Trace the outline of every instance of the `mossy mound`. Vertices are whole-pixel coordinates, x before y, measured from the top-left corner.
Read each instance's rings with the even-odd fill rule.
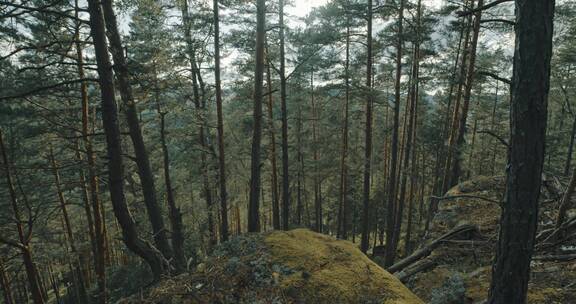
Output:
[[[409,304],[423,303],[393,276],[384,270],[359,251],[356,245],[304,229],[297,229],[287,232],[275,232],[268,235],[265,240],[270,250],[272,260],[276,263],[284,265],[297,271],[282,278],[279,286],[297,303],[366,303]]]
[[[198,303],[271,303],[275,304],[308,303],[373,303],[396,304],[419,304],[423,302],[398,280],[369,259],[354,244],[310,231],[306,229],[296,229],[288,232],[277,231],[268,233],[247,235],[234,238],[216,248],[213,255],[200,265],[195,272],[166,280],[150,288],[141,294],[120,302],[121,304],[138,303],[187,304]]]

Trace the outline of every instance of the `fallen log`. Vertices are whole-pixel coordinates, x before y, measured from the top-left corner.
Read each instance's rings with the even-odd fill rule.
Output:
[[[421,260],[409,267],[399,272],[395,273],[394,274],[395,277],[399,279],[402,283],[406,283],[407,282],[409,278],[418,273],[426,271],[433,268],[437,266],[437,262],[434,259],[428,258]]]
[[[452,239],[456,236],[472,232],[478,232],[477,226],[466,224],[455,227],[451,230],[438,238],[432,241],[428,244],[415,252],[409,256],[399,261],[386,269],[391,273],[395,273],[400,271],[411,265],[416,262],[428,256],[438,247],[446,240]]]
[[[562,255],[551,255],[539,256],[535,256],[531,259],[538,261],[568,261],[575,260],[576,258],[576,254],[566,254]]]

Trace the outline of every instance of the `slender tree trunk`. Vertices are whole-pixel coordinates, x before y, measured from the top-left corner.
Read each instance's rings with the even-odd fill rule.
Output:
[[[98,304],[105,304],[107,299],[106,292],[106,284],[105,259],[107,251],[106,244],[106,235],[103,211],[99,196],[99,184],[96,172],[96,166],[95,155],[89,134],[90,108],[88,96],[88,88],[86,82],[82,82],[80,87],[82,107],[82,140],[86,155],[90,192],[90,197],[92,217],[93,221],[95,246],[94,255],[94,262],[98,288]],[[78,69],[78,75],[80,79],[84,79],[83,52],[80,42],[80,24],[76,23],[76,46]],[[77,18],[79,13],[78,0],[75,0],[75,14]]]
[[[496,113],[498,102],[498,97],[499,81],[496,81],[496,88],[493,106],[492,112],[491,123],[491,131],[494,132],[496,131]],[[491,175],[494,175],[495,169],[495,165],[497,153],[497,149],[494,147],[493,150],[491,162]],[[491,142],[490,146],[494,146],[493,142],[494,142],[494,139],[491,139],[490,144]]]
[[[184,243],[185,239],[183,230],[182,215],[176,201],[172,185],[170,169],[170,159],[166,136],[165,116],[168,114],[162,111],[160,100],[160,90],[157,77],[156,67],[154,67],[154,80],[155,92],[154,97],[160,121],[160,140],[162,149],[163,161],[163,169],[166,192],[166,199],[169,210],[169,218],[171,226],[171,242],[174,255],[174,267],[177,273],[185,272],[187,263],[184,251]]]
[[[462,48],[467,44],[466,40],[463,40],[465,33],[466,26],[464,24],[460,26],[459,38],[457,50],[451,77],[450,81],[449,92],[447,100],[447,104],[445,113],[444,118],[444,122],[442,130],[442,145],[440,145],[440,150],[438,154],[436,165],[435,174],[434,192],[437,196],[441,196],[444,193],[440,193],[442,189],[441,179],[438,183],[438,177],[440,169],[445,163],[445,153],[446,147],[445,142],[449,140],[450,130],[450,115],[452,107],[454,88],[455,88],[459,62]],[[460,82],[460,79],[457,80]]]
[[[43,294],[41,285],[38,279],[38,271],[33,261],[32,253],[28,236],[31,232],[31,229],[26,234],[22,224],[23,222],[20,214],[18,198],[12,179],[10,164],[8,160],[7,151],[4,144],[2,131],[0,129],[0,149],[2,153],[2,159],[6,181],[10,196],[10,201],[17,230],[19,243],[14,245],[20,250],[25,268],[25,269],[33,300],[35,304],[42,304],[46,302]]]
[[[188,0],[183,0],[182,12],[182,16],[184,27],[184,34],[186,42],[187,51],[192,79],[193,97],[193,101],[200,120],[198,134],[200,147],[202,148],[201,159],[202,190],[207,208],[207,221],[209,236],[209,247],[212,248],[216,243],[216,239],[213,216],[213,203],[209,175],[209,171],[207,159],[208,154],[211,149],[210,145],[206,141],[206,137],[205,132],[209,132],[206,121],[204,95],[199,92],[204,90],[200,72],[196,60],[196,54],[194,45],[191,34],[191,22],[188,10]]]
[[[568,150],[566,158],[566,161],[564,169],[564,175],[568,175],[571,167],[572,156],[574,147],[574,143],[576,135],[576,112],[574,115],[571,132],[570,134],[570,138]]]
[[[107,146],[108,166],[109,181],[108,181],[112,204],[115,215],[122,229],[123,239],[127,247],[148,263],[156,280],[168,271],[167,262],[160,251],[147,242],[140,238],[138,230],[126,203],[124,193],[124,171],[122,155],[121,139],[118,118],[114,82],[105,33],[104,16],[100,4],[95,0],[89,0],[90,26],[95,49],[98,73],[100,81],[100,88],[102,107],[102,117]]]
[[[174,256],[168,240],[168,232],[165,226],[162,214],[162,209],[157,199],[154,177],[150,164],[149,157],[143,136],[136,106],[130,83],[130,78],[120,34],[117,25],[116,16],[113,9],[112,0],[101,0],[102,6],[105,17],[105,24],[110,45],[109,46],[114,62],[113,66],[116,78],[118,82],[118,87],[123,105],[131,140],[134,148],[135,158],[139,173],[141,186],[148,215],[153,231],[155,244],[166,259],[170,260]]]
[[[283,173],[282,184],[282,208],[283,212],[282,219],[282,230],[288,230],[290,223],[289,219],[290,215],[290,198],[289,187],[290,183],[289,174],[288,136],[287,97],[286,87],[287,83],[285,71],[285,50],[284,27],[284,0],[279,0],[279,21],[280,55],[280,88],[281,104],[282,126],[282,169]]]
[[[394,249],[392,245],[395,225],[396,203],[396,177],[398,157],[398,138],[399,120],[400,96],[402,53],[403,38],[402,40],[403,27],[404,0],[400,0],[398,23],[396,62],[395,96],[393,122],[393,126],[391,144],[391,157],[389,175],[388,196],[386,230],[386,243],[385,266],[387,267],[393,264],[395,257]]]
[[[446,155],[441,189],[440,193],[443,194],[447,191],[452,184],[451,178],[453,159],[455,154],[458,132],[457,134],[461,99],[462,95],[462,91],[464,84],[463,78],[466,73],[466,65],[469,52],[469,38],[471,30],[471,24],[472,20],[471,14],[467,19],[465,27],[465,33],[462,59],[458,76],[458,84],[457,95],[455,98],[455,103],[452,120],[451,121],[450,133],[448,141],[448,147],[446,151]],[[434,202],[431,214],[432,215],[436,212],[437,206],[437,202]],[[470,0],[470,7],[473,8],[474,0]]]
[[[2,287],[4,303],[7,304],[15,304],[14,300],[13,295],[11,284],[4,267],[4,263],[2,259],[0,259],[0,283]]]
[[[77,249],[71,223],[66,206],[67,204],[61,186],[61,180],[56,161],[54,157],[52,146],[49,146],[49,158],[55,183],[58,198],[64,222],[64,226],[69,242],[72,258],[74,260],[73,264],[73,271],[77,273],[78,281],[77,279],[80,300],[84,302],[88,302],[88,298],[84,276],[83,277],[84,271],[82,267],[81,258]]]
[[[276,231],[281,229],[278,184],[277,159],[274,121],[273,112],[273,95],[272,86],[270,65],[268,63],[267,68],[267,73],[268,101],[268,115],[269,125],[270,147],[271,175],[271,183],[273,215],[272,218],[273,227]]]
[[[314,185],[315,199],[314,203],[315,217],[315,223],[314,230],[319,233],[322,233],[322,225],[323,221],[322,216],[322,211],[321,190],[318,173],[319,174],[318,164],[319,160],[318,150],[319,146],[318,139],[318,119],[319,121],[318,109],[315,98],[314,93],[314,72],[312,69],[311,76],[311,94],[312,116],[313,149],[314,171]]]
[[[408,217],[405,240],[405,247],[404,252],[405,256],[408,256],[412,250],[411,243],[412,224],[414,200],[414,193],[417,189],[415,188],[417,167],[416,160],[417,151],[416,153],[418,110],[419,88],[420,41],[420,31],[421,9],[421,0],[419,0],[417,5],[416,28],[416,41],[414,46],[412,80],[410,96],[411,100],[410,104],[411,110],[411,122],[408,129],[409,134],[409,138],[407,142],[407,153],[406,157],[411,157],[410,172],[410,186],[408,202]],[[412,146],[414,150],[410,156],[409,154],[409,146]],[[408,167],[404,170],[408,173]],[[400,238],[400,234],[398,233],[397,237]],[[400,216],[400,222],[402,219]]]
[[[414,166],[414,163],[410,164],[412,149],[414,130],[415,105],[417,100],[416,93],[418,66],[418,62],[417,55],[419,51],[415,45],[414,52],[411,82],[411,90],[409,95],[408,106],[406,110],[407,116],[407,125],[404,134],[406,135],[404,152],[403,155],[403,160],[399,193],[400,196],[397,205],[394,233],[392,240],[392,244],[388,243],[388,247],[393,246],[390,250],[393,257],[394,257],[400,239],[402,222],[403,218],[403,213],[405,202],[406,191],[408,176],[412,171],[410,166]]]
[[[372,105],[373,101],[372,82],[372,0],[368,0],[367,22],[367,47],[366,82],[367,98],[366,105],[365,140],[364,170],[363,187],[363,217],[362,236],[360,248],[362,252],[366,253],[369,247],[370,223],[370,185],[371,163],[372,141]]]
[[[254,91],[253,132],[251,155],[251,167],[250,190],[248,217],[248,232],[260,232],[259,202],[259,196],[261,184],[261,156],[260,154],[261,150],[262,116],[263,88],[264,56],[265,24],[265,19],[266,7],[265,0],[257,0],[257,15],[256,46],[255,87]],[[286,225],[287,223],[287,214],[284,214],[284,219]],[[283,100],[283,106],[285,107],[285,100]],[[284,206],[287,207],[287,199]],[[283,228],[287,229],[287,225]],[[283,177],[286,179],[287,175]]]
[[[506,198],[501,215],[499,238],[493,271],[488,303],[493,304],[515,303],[522,304],[526,302],[530,272],[530,267],[538,221],[538,204],[545,151],[545,138],[547,118],[547,104],[550,80],[550,62],[552,54],[553,22],[555,0],[516,0],[515,48],[511,92],[511,131],[508,169],[506,181]]]
[[[469,57],[463,102],[461,114],[459,119],[458,132],[458,136],[455,149],[454,163],[451,167],[452,171],[450,180],[452,185],[457,184],[461,175],[461,170],[462,152],[465,139],[464,138],[466,131],[466,126],[470,102],[472,94],[472,89],[475,73],[476,50],[477,48],[479,34],[480,30],[481,14],[481,10],[475,14],[473,26],[473,32],[472,39],[469,50]],[[478,0],[478,7],[482,7],[485,0]]]
[[[563,195],[561,200],[557,218],[555,228],[560,229],[562,225],[565,221],[567,212],[570,207],[571,202],[571,198],[576,188],[576,170],[574,170],[568,185]]]
[[[297,132],[296,136],[297,156],[297,193],[296,224],[300,226],[302,216],[303,196],[303,183],[305,187],[304,170],[304,160],[302,138],[303,117],[302,112],[302,103],[299,101],[297,109]],[[315,188],[314,192],[316,201],[317,189]],[[313,185],[316,187],[316,184]]]
[[[215,71],[215,86],[217,113],[218,148],[219,154],[219,173],[220,195],[220,202],[221,220],[220,233],[221,241],[225,241],[228,240],[228,210],[227,199],[226,176],[225,155],[223,117],[222,108],[222,95],[220,71],[220,52],[219,37],[220,33],[219,26],[219,7],[218,0],[213,0],[214,28],[214,49]]]
[[[346,44],[345,75],[345,98],[343,118],[342,142],[340,166],[339,204],[339,209],[337,233],[337,238],[347,239],[348,235],[348,213],[349,211],[347,199],[347,167],[346,163],[348,151],[348,130],[350,90],[350,77],[349,73],[350,59],[350,15],[347,13]]]

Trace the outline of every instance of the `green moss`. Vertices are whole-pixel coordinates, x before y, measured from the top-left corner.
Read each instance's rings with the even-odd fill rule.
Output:
[[[310,303],[356,303],[415,304],[424,303],[393,276],[373,262],[352,243],[340,240],[304,229],[297,229],[286,232],[273,232],[266,236],[265,241],[269,248],[272,261],[297,271],[293,274],[281,277],[280,285],[288,295],[298,300],[305,300]]]

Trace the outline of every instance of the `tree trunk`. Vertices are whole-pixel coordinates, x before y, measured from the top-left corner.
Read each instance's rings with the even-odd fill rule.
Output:
[[[568,185],[563,195],[561,200],[557,218],[555,228],[560,229],[562,225],[565,221],[567,212],[570,207],[571,202],[571,198],[573,194],[576,187],[576,170],[574,170]]]
[[[285,50],[284,27],[284,0],[279,0],[279,28],[280,50],[280,87],[281,105],[282,127],[282,169],[283,173],[282,184],[282,230],[288,230],[290,223],[289,219],[290,215],[290,199],[289,184],[290,184],[289,173],[288,135],[287,98],[286,86],[287,82],[285,72]]]
[[[8,160],[7,151],[4,144],[2,131],[0,129],[0,149],[2,153],[2,159],[7,186],[9,191],[12,209],[17,230],[18,231],[19,243],[13,245],[20,250],[22,256],[29,285],[33,300],[35,304],[43,304],[45,301],[40,283],[38,279],[38,272],[35,264],[34,264],[28,236],[31,232],[31,230],[25,233],[22,223],[23,223],[18,206],[19,204],[15,188],[12,179],[10,164]]]
[[[408,131],[410,134],[407,144],[412,146],[414,150],[410,156],[408,152],[406,156],[411,157],[410,174],[410,190],[408,201],[408,217],[405,240],[405,248],[404,252],[406,256],[412,251],[411,244],[412,223],[414,200],[414,196],[416,177],[416,147],[416,143],[418,112],[419,86],[419,75],[420,53],[420,30],[421,8],[421,0],[418,0],[416,21],[416,41],[414,46],[412,80],[410,96],[411,96],[411,122],[409,125]],[[400,234],[398,234],[396,238],[400,239]],[[408,167],[405,168],[406,172],[408,172]],[[407,147],[407,151],[409,151],[408,146]]]
[[[371,163],[372,141],[372,105],[373,101],[372,90],[372,0],[368,0],[367,23],[367,53],[366,76],[366,88],[367,92],[366,109],[365,136],[364,174],[363,183],[363,217],[362,236],[360,248],[362,252],[366,253],[369,247],[370,223],[370,185]]]
[[[155,92],[154,96],[160,120],[160,140],[162,149],[163,161],[163,169],[166,192],[166,198],[169,210],[169,218],[171,226],[171,242],[174,255],[174,267],[177,273],[183,273],[186,269],[186,259],[184,251],[184,243],[185,239],[183,230],[182,215],[176,201],[172,185],[170,170],[170,160],[168,147],[166,137],[165,117],[167,113],[162,111],[160,100],[160,90],[157,77],[156,67],[154,67],[154,78]]]
[[[438,177],[440,169],[445,163],[445,157],[446,143],[450,134],[450,115],[452,107],[454,88],[456,84],[456,79],[458,70],[458,66],[463,45],[465,46],[467,42],[467,38],[463,39],[465,32],[466,27],[464,24],[460,27],[458,45],[455,58],[450,81],[449,92],[447,100],[448,101],[444,118],[444,123],[442,129],[442,144],[439,149],[436,163],[434,188],[434,192],[436,196],[442,196],[442,180],[438,181]],[[460,79],[457,80],[460,82]]]
[[[472,39],[469,50],[469,57],[463,102],[461,114],[459,118],[458,135],[455,148],[454,164],[451,167],[452,171],[450,181],[451,186],[457,184],[461,174],[461,168],[462,152],[465,139],[464,138],[466,131],[466,125],[468,114],[475,72],[476,51],[480,29],[481,15],[482,10],[479,10],[475,15],[473,26],[473,32]],[[478,7],[482,7],[485,0],[478,0]]]
[[[259,198],[261,183],[260,177],[261,173],[261,150],[262,116],[263,88],[264,56],[265,24],[265,19],[266,7],[265,0],[257,0],[257,18],[256,41],[256,55],[254,101],[253,120],[253,134],[251,152],[251,168],[250,189],[248,217],[248,232],[260,232],[259,204]],[[284,224],[287,224],[287,214],[284,214]],[[287,201],[284,201],[284,208],[287,208]],[[283,100],[283,108],[285,108],[285,100]],[[287,229],[287,225],[282,228]],[[288,178],[285,174],[284,179]]]
[[[348,130],[350,90],[350,77],[349,73],[350,59],[350,15],[347,13],[346,44],[345,75],[345,98],[343,118],[342,142],[340,166],[339,204],[339,209],[337,233],[337,238],[347,239],[348,233],[348,213],[349,211],[347,199],[347,167],[346,163],[348,151]]]
[[[219,37],[220,33],[219,26],[219,7],[218,0],[213,0],[214,28],[214,49],[215,71],[215,88],[217,112],[218,149],[219,153],[219,173],[220,195],[220,205],[221,217],[220,233],[221,241],[225,241],[228,240],[228,210],[227,199],[226,176],[225,156],[224,139],[223,114],[222,111],[222,96],[220,70],[220,52]]]
[[[532,256],[538,220],[538,201],[540,193],[542,170],[544,161],[547,114],[547,103],[550,80],[550,62],[552,54],[553,21],[555,0],[516,0],[515,48],[511,92],[511,131],[508,168],[506,183],[506,198],[501,215],[499,238],[493,271],[488,303],[493,304],[516,303],[520,304],[525,303],[530,273],[530,264]]]
[[[465,29],[465,33],[462,59],[460,69],[458,76],[458,82],[457,95],[455,98],[455,102],[449,135],[448,143],[448,147],[446,151],[446,155],[444,167],[443,176],[440,193],[443,194],[447,191],[452,184],[451,177],[453,159],[455,152],[457,139],[458,133],[457,135],[461,99],[464,82],[462,79],[466,72],[466,64],[468,56],[469,40],[471,29],[471,14],[464,25]],[[435,213],[437,208],[436,202],[432,202],[431,216]],[[474,0],[470,0],[470,7],[473,8]]]
[[[214,226],[213,214],[212,210],[213,206],[212,194],[210,184],[209,173],[207,158],[209,151],[213,149],[206,141],[206,137],[205,132],[209,133],[206,120],[204,94],[199,92],[204,91],[204,87],[199,69],[196,60],[196,54],[191,34],[191,24],[188,9],[188,4],[187,0],[183,0],[182,14],[187,51],[192,79],[193,96],[193,100],[200,122],[198,133],[200,145],[202,149],[201,158],[201,171],[203,187],[203,193],[207,208],[207,222],[209,234],[209,247],[213,247],[216,243],[216,238]]]
[[[576,135],[576,113],[574,113],[574,115],[572,127],[570,135],[570,138],[568,150],[566,158],[566,161],[564,169],[564,175],[568,175],[571,167],[572,156],[574,147],[574,143]]]
[[[391,142],[391,157],[389,175],[387,214],[386,229],[386,243],[385,266],[389,266],[393,264],[395,257],[395,253],[392,245],[395,225],[396,203],[396,177],[398,157],[398,142],[399,120],[400,96],[402,53],[403,38],[402,40],[403,27],[404,0],[400,0],[398,22],[396,62],[395,94],[392,137]]]
[[[96,172],[96,166],[95,155],[89,133],[90,108],[88,96],[88,88],[86,82],[82,82],[80,87],[82,107],[82,141],[85,149],[88,171],[91,208],[94,233],[94,262],[98,288],[98,304],[106,304],[106,286],[105,257],[107,252],[105,227],[103,217],[104,217],[99,195],[99,184]],[[78,77],[81,79],[85,77],[83,62],[83,52],[80,41],[80,24],[76,23],[76,45],[78,69]],[[78,0],[75,0],[75,17],[79,14]]]
[[[123,183],[124,177],[120,129],[118,119],[114,82],[105,33],[104,18],[100,4],[95,0],[89,0],[90,26],[94,43],[98,74],[100,81],[100,88],[102,107],[102,117],[107,146],[109,189],[114,213],[122,229],[123,239],[127,247],[147,262],[151,269],[155,280],[159,280],[168,271],[167,262],[160,252],[148,242],[141,239],[135,222],[131,215],[125,200]]]
[[[49,151],[49,158],[52,169],[57,194],[64,222],[64,226],[69,242],[70,249],[74,265],[72,270],[77,273],[78,281],[77,279],[79,294],[79,299],[84,302],[88,302],[88,296],[86,288],[86,284],[83,276],[84,272],[83,267],[79,253],[77,250],[71,224],[66,205],[67,203],[61,188],[61,180],[56,161],[54,157],[52,146],[50,144]]]
[[[162,215],[162,209],[157,199],[154,177],[150,164],[149,156],[145,144],[141,128],[137,110],[130,83],[130,77],[119,31],[117,25],[116,16],[113,9],[112,0],[101,0],[102,5],[110,50],[114,62],[113,66],[116,78],[118,82],[118,87],[123,105],[128,127],[134,150],[141,186],[148,215],[152,227],[154,238],[154,243],[166,259],[170,260],[173,256],[172,250],[168,240],[168,231],[165,227],[164,221]]]
[[[269,125],[270,147],[271,175],[271,186],[273,214],[272,219],[273,227],[276,231],[281,229],[279,202],[278,183],[276,148],[275,132],[273,112],[273,96],[270,65],[269,63],[267,66],[267,73],[268,101],[268,115]]]
[[[0,283],[2,287],[4,303],[7,304],[14,304],[13,294],[12,291],[11,284],[5,270],[3,261],[4,260],[0,259]]]
[[[314,186],[315,198],[314,203],[315,217],[315,223],[314,230],[319,233],[322,233],[322,212],[321,191],[319,179],[319,172],[318,165],[319,159],[318,150],[319,146],[318,139],[318,122],[319,118],[318,113],[318,109],[315,98],[314,93],[314,72],[312,69],[311,76],[311,94],[312,116],[312,125],[313,147],[314,173]]]

